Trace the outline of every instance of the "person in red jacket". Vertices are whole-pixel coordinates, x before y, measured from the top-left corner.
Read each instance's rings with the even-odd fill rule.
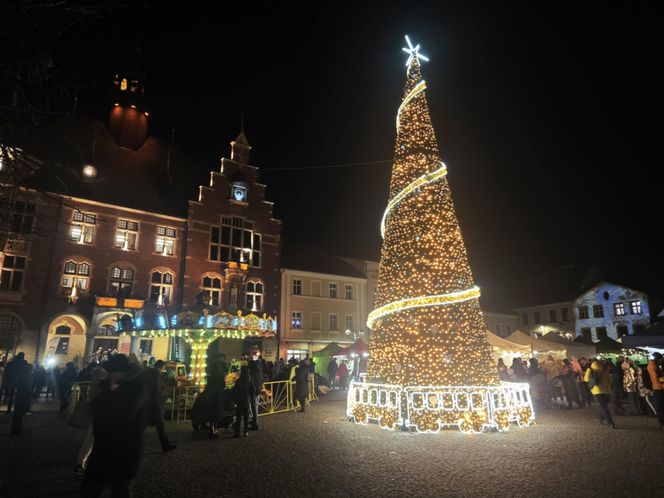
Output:
[[[664,430],[664,375],[662,371],[662,355],[659,353],[653,353],[653,358],[648,363],[647,369],[651,382],[654,395],[655,408],[659,422],[660,429]]]

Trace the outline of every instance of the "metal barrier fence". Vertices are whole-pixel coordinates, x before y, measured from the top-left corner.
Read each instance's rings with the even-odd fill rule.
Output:
[[[259,416],[263,416],[290,411],[293,411],[300,406],[294,395],[294,382],[285,380],[264,382],[263,389],[258,401]],[[166,401],[167,408],[170,404],[170,419],[177,423],[189,420],[189,413],[200,391],[199,386],[180,386],[169,389],[169,395]],[[70,414],[74,411],[78,403],[88,401],[94,382],[75,382],[72,391],[70,406]],[[315,391],[314,379],[309,379],[309,387],[308,402],[319,401]]]

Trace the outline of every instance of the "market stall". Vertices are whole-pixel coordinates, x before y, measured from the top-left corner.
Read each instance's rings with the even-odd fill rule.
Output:
[[[369,346],[363,340],[359,339],[351,345],[345,348],[342,348],[331,356],[336,357],[339,363],[346,361],[350,374],[350,378],[353,380],[359,380],[361,374],[365,372],[366,370],[367,359],[369,355]]]
[[[566,358],[566,351],[565,346],[542,338],[536,338],[517,330],[505,339],[511,342],[532,347],[532,355],[539,360],[546,358],[550,355],[558,359]]]
[[[532,349],[530,345],[525,345],[510,341],[495,334],[488,330],[486,332],[488,341],[492,347],[494,359],[496,364],[501,357],[506,365],[511,365],[514,358],[517,357],[527,360],[532,357]]]
[[[343,349],[338,343],[332,342],[326,346],[322,349],[313,353],[313,360],[315,364],[316,368],[316,372],[323,376],[329,381],[331,381],[328,377],[328,366],[332,360],[333,355],[339,351]]]
[[[543,340],[559,344],[564,347],[568,358],[574,357],[578,359],[583,358],[590,358],[594,357],[596,353],[596,349],[594,345],[585,344],[580,342],[575,342],[567,339],[555,333],[548,333],[542,337]]]

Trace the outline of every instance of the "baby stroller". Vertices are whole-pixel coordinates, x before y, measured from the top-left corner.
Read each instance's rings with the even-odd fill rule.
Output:
[[[194,432],[208,428],[208,423],[210,420],[210,401],[207,393],[204,391],[197,396],[190,411],[190,416],[192,425]],[[227,389],[222,393],[222,409],[221,418],[218,422],[218,427],[226,429],[232,424],[235,405],[232,400],[231,391]]]

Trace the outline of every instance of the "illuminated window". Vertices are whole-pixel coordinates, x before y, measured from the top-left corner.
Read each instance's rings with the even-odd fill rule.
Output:
[[[11,221],[10,232],[17,234],[28,234],[32,233],[33,225],[35,214],[35,204],[23,202],[16,202],[9,214],[9,218]]]
[[[351,284],[345,284],[345,299],[350,300],[354,299],[353,298],[353,285]]]
[[[208,304],[212,306],[220,306],[221,290],[221,278],[214,276],[204,276],[202,281],[202,285],[203,291],[207,294],[208,298]]]
[[[82,212],[77,210],[73,214],[72,223],[70,229],[69,236],[71,240],[80,243],[90,244],[93,243],[94,233],[97,218],[96,215]]]
[[[337,284],[335,283],[329,283],[329,297],[332,298],[337,298]]]
[[[293,279],[292,282],[292,295],[302,295],[302,280],[298,279]]]
[[[55,350],[54,354],[59,355],[68,355],[69,337],[62,337],[60,338],[59,339],[58,344]]]
[[[150,291],[150,302],[156,304],[164,306],[168,305],[172,296],[174,277],[172,273],[167,271],[162,272],[160,271],[153,271],[151,276]]]
[[[123,78],[120,83],[120,90],[122,91],[126,91],[128,86],[128,83],[126,78]]]
[[[87,261],[79,262],[70,260],[65,263],[63,273],[61,284],[61,294],[68,296],[72,296],[72,289],[77,288],[76,295],[80,296],[87,293],[89,286],[91,266]]]
[[[264,284],[260,281],[253,280],[246,283],[246,308],[253,311],[257,311],[262,310],[263,306]]]
[[[0,290],[11,291],[20,291],[26,264],[26,257],[20,256],[5,254],[2,263],[2,270],[0,276]]]
[[[596,318],[603,318],[604,316],[604,310],[603,305],[593,305],[593,317]]]
[[[152,347],[153,341],[150,339],[141,339],[139,345],[140,354],[143,355],[151,355],[152,353]]]
[[[134,270],[130,268],[123,268],[116,266],[112,267],[109,282],[109,292],[111,296],[120,297],[126,297],[131,295],[134,277]]]
[[[579,315],[579,319],[589,319],[588,306],[579,306],[578,309]]]
[[[614,306],[614,315],[617,316],[622,316],[626,315],[625,304],[621,302],[618,303],[614,303],[613,308]]]
[[[288,349],[287,352],[287,358],[289,359],[293,358],[297,360],[303,360],[307,358],[308,356],[308,352],[307,350],[297,349]]]
[[[330,314],[329,317],[329,330],[332,331],[338,331],[338,315],[336,314]]]
[[[639,301],[631,301],[630,304],[630,310],[631,314],[636,315],[641,315],[642,313],[642,307],[640,299]]]
[[[211,227],[210,235],[209,258],[212,261],[217,261],[226,262],[230,261],[247,263],[252,266],[257,267],[261,267],[261,235],[257,233],[253,230],[253,222],[237,217],[222,217],[222,221],[221,226],[215,226]]]
[[[119,219],[117,225],[115,240],[115,247],[117,247],[126,250],[136,250],[137,246],[138,230],[138,222],[123,219]]]
[[[292,313],[291,328],[296,329],[301,329],[303,325],[302,314],[302,312],[297,311],[293,311]]]
[[[157,226],[157,233],[155,251],[156,253],[168,256],[172,256],[174,254],[174,250],[176,237],[176,229],[168,227],[162,226]]]

